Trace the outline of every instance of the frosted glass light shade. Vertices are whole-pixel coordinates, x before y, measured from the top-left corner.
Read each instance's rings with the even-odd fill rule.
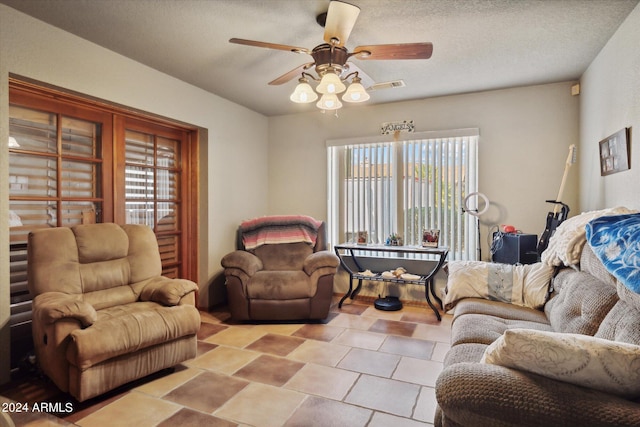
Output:
[[[341,108],[342,104],[338,98],[336,94],[324,94],[320,99],[316,105],[319,108],[325,110],[335,110]]]
[[[371,97],[366,91],[363,85],[354,79],[354,82],[350,85],[345,93],[342,98],[343,101],[354,103],[367,101]]]
[[[332,72],[327,72],[321,79],[319,84],[316,89],[319,93],[324,94],[333,94],[340,93],[345,91],[346,87],[340,79],[338,75]]]
[[[313,89],[309,84],[305,82],[300,82],[296,87],[290,98],[291,101],[297,103],[310,103],[318,99],[318,96]]]

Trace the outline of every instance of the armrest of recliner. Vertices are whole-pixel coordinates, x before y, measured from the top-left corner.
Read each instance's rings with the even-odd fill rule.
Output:
[[[613,395],[545,377],[535,374],[491,364],[465,362],[452,364],[443,370],[436,381],[436,398],[444,416],[459,425],[490,426],[500,425],[509,426],[579,425],[623,426],[640,425],[640,405],[635,402]]]
[[[307,275],[311,276],[315,271],[326,268],[328,273],[335,272],[339,264],[339,259],[336,255],[331,252],[327,251],[320,251],[313,253],[306,258],[303,265],[303,269]]]
[[[225,274],[233,273],[233,270],[237,269],[243,272],[248,276],[253,276],[258,271],[263,269],[262,261],[256,256],[249,252],[241,250],[236,250],[224,256],[221,261],[221,265],[225,268]]]
[[[59,292],[45,292],[35,297],[33,301],[34,312],[38,312],[38,317],[46,324],[52,324],[61,319],[69,318],[78,320],[83,327],[87,327],[93,324],[97,319],[97,313],[93,306],[81,300],[79,296],[71,295]]]
[[[174,306],[179,304],[182,298],[188,294],[197,290],[198,288],[197,284],[189,280],[183,279],[173,279],[161,276],[148,280],[140,292],[140,301],[151,301],[168,306]]]

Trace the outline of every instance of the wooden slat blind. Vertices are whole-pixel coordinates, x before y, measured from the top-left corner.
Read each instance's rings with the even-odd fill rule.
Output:
[[[153,228],[157,235],[163,267],[163,274],[177,276],[182,258],[180,239],[181,232],[179,215],[181,195],[180,188],[180,178],[181,174],[180,159],[181,144],[179,140],[165,137],[157,134],[125,129],[125,197],[126,223],[145,224]]]

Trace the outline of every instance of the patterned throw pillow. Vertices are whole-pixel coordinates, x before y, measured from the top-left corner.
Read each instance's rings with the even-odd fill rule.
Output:
[[[586,224],[586,234],[587,240],[593,251],[609,272],[628,288],[636,293],[640,293],[640,213],[599,217]]]
[[[636,398],[640,396],[640,346],[607,340],[584,335],[541,331],[526,329],[513,329],[507,331],[486,349],[481,362],[497,365],[533,373],[557,380],[629,398]]]

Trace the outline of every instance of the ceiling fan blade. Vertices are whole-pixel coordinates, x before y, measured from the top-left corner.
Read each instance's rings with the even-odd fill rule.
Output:
[[[289,51],[296,53],[302,53],[311,54],[310,50],[306,48],[286,45],[257,41],[235,38],[231,38],[228,42],[232,43],[250,46],[265,48],[280,50]]]
[[[336,45],[341,47],[345,45],[354,26],[361,9],[354,5],[335,0],[332,0],[329,4],[325,26],[324,41],[331,44],[333,39],[337,39]]]
[[[314,62],[308,62],[310,63],[303,64],[288,72],[268,83],[270,85],[280,85],[285,83],[302,74],[302,72],[308,69],[316,63]]]
[[[428,59],[432,56],[433,48],[432,43],[424,42],[426,43],[416,43],[394,44],[357,46],[350,55],[362,60],[392,60],[415,59]]]

